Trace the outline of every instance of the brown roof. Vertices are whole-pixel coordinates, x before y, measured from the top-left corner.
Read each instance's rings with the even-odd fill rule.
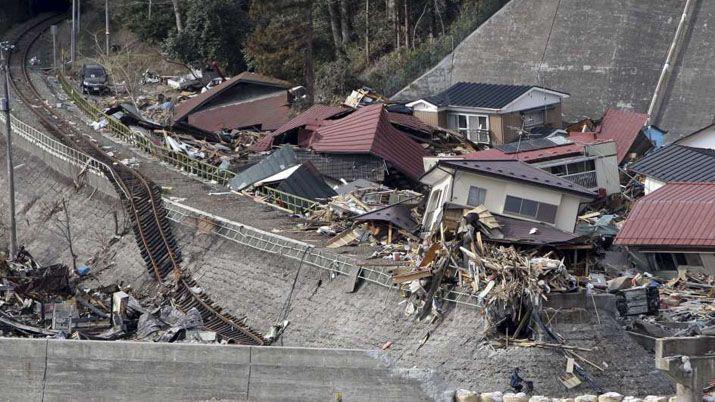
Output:
[[[424,149],[406,134],[393,127],[382,104],[377,104],[360,108],[346,117],[329,121],[325,121],[323,125],[317,129],[311,138],[308,147],[318,152],[358,154],[369,153],[384,159],[394,167],[413,179],[419,178],[424,172],[422,159],[426,154]]]
[[[225,128],[230,129],[250,127],[256,126],[265,131],[274,130],[289,120],[290,108],[288,101],[288,95],[286,91],[260,99],[216,107],[189,114],[188,121],[190,125],[207,131],[214,132]]]
[[[677,182],[667,184],[637,201],[616,238],[615,243],[628,246],[653,247],[703,248],[710,249],[715,248],[715,183],[687,183]]]
[[[564,179],[521,161],[513,160],[441,160],[431,169],[434,170],[438,165],[467,170],[482,174],[520,181],[571,193],[587,198],[596,198],[596,193],[570,181]]]
[[[225,91],[240,83],[252,83],[273,86],[280,88],[287,89],[292,86],[289,82],[251,72],[243,72],[200,94],[177,105],[174,115],[174,121],[178,121],[183,119],[194,110],[207,102],[211,99]]]

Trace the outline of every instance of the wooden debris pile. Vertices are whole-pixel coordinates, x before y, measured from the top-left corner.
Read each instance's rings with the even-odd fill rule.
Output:
[[[453,289],[471,293],[483,310],[487,319],[487,332],[507,332],[515,337],[527,331],[532,309],[538,311],[550,292],[574,291],[578,286],[577,280],[568,272],[562,260],[552,258],[551,251],[541,256],[535,252],[527,253],[519,251],[513,246],[498,245],[482,241],[482,234],[476,225],[449,241],[441,240],[446,237],[443,230],[440,240],[434,242],[413,258],[416,262],[414,266],[393,270],[393,282],[399,286],[408,300],[406,315],[416,315],[421,319],[426,317],[429,310],[435,318],[441,315],[440,307],[435,303],[434,294],[447,294]],[[489,216],[483,216],[485,223],[494,225]]]

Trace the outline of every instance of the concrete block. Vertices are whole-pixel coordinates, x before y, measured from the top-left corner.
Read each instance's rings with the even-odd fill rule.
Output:
[[[623,395],[620,394],[616,392],[608,392],[604,394],[603,394],[598,397],[598,402],[621,402],[623,399]]]
[[[481,393],[480,397],[481,401],[482,402],[503,402],[503,395],[502,393],[497,391],[498,392],[491,392]]]
[[[598,402],[598,398],[596,395],[586,394],[587,395],[582,395],[578,396],[575,398],[575,402]]]
[[[43,389],[42,381],[45,370],[47,340],[39,339],[0,338],[0,359],[2,363],[0,367],[0,388],[3,400],[41,400]]]
[[[543,396],[532,396],[529,400],[529,402],[551,402],[551,398]]]
[[[627,396],[623,398],[622,402],[644,402],[643,399],[632,396]]]
[[[455,402],[479,402],[479,394],[470,390],[462,389],[458,389],[455,394],[454,399]]]
[[[668,402],[668,398],[664,396],[657,396],[649,395],[644,398],[644,402]]]
[[[504,394],[503,398],[503,402],[528,402],[529,398],[525,393],[521,392],[516,394],[512,393],[508,393]]]

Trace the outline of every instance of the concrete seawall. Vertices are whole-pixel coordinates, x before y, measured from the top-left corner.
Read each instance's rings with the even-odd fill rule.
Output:
[[[223,346],[214,345],[84,341],[0,338],[0,354],[3,364],[0,370],[0,391],[3,400],[154,400],[237,400],[270,401],[276,400],[334,401],[339,393],[347,401],[389,400],[400,401],[430,400],[421,390],[417,382],[393,374],[385,359],[376,352],[357,350],[335,350],[302,348]]]

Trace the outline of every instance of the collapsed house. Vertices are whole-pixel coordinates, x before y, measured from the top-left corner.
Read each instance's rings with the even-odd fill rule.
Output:
[[[552,137],[531,139],[498,146],[494,148],[463,155],[463,159],[476,160],[519,160],[546,171],[591,190],[601,190],[607,195],[621,192],[617,159],[616,144],[614,140],[595,140],[584,143],[579,138],[567,137],[557,135]]]
[[[682,266],[703,270],[710,275],[715,275],[715,183],[674,183],[666,184],[637,201],[616,238],[615,243],[645,254],[649,269],[674,271]]]
[[[244,72],[200,94],[177,105],[173,119],[174,126],[213,133],[224,130],[243,129],[254,129],[262,131],[271,131],[279,127],[290,119],[291,104],[295,101],[291,84],[285,81],[249,72]]]
[[[265,151],[276,145],[285,144],[295,145],[320,159],[324,156],[334,156],[326,163],[313,161],[318,170],[326,176],[337,181],[351,181],[359,179],[382,182],[389,176],[395,173],[409,181],[415,181],[423,174],[422,159],[426,154],[425,149],[408,135],[393,126],[384,105],[378,104],[359,108],[354,111],[319,105],[315,106],[288,122],[273,133],[268,134],[252,148],[257,151]]]
[[[476,144],[497,145],[509,143],[519,139],[522,130],[549,127],[560,128],[562,123],[562,101],[570,96],[565,93],[532,85],[512,85],[460,82],[437,94],[407,103],[407,107],[413,107],[415,116],[429,124],[457,131]]]
[[[536,223],[544,224],[564,232],[573,233],[581,204],[590,202],[597,198],[596,193],[574,183],[520,161],[502,160],[469,161],[465,160],[439,160],[421,179],[422,183],[431,187],[423,222],[423,232],[431,232],[437,230],[436,224],[441,221],[445,204],[454,204],[472,207],[483,205],[492,213]]]
[[[675,144],[671,144],[653,151],[629,167],[631,171],[643,176],[644,191],[646,195],[671,182],[715,182],[715,149],[703,149]]]

